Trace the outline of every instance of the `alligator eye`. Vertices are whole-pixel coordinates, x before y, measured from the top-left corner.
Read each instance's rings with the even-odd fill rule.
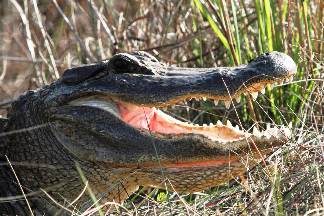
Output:
[[[132,74],[138,74],[153,75],[155,74],[147,64],[150,61],[144,61],[146,60],[141,58],[144,56],[137,56],[136,54],[120,53],[121,54],[117,54],[110,59],[108,63],[108,71],[117,74],[127,73]]]
[[[112,68],[117,69],[117,72],[125,71],[125,72],[131,69],[132,69],[132,67],[133,65],[126,61],[121,59],[117,59],[112,62],[112,63],[114,67]]]

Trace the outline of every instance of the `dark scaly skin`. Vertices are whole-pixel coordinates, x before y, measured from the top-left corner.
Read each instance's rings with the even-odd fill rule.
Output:
[[[193,95],[219,99],[229,98],[229,94],[236,95],[255,84],[282,80],[296,71],[296,66],[289,56],[276,52],[262,55],[245,66],[234,68],[172,68],[165,66],[149,55],[143,52],[138,52],[131,54],[119,54],[106,61],[100,63],[67,70],[61,79],[41,89],[28,92],[20,97],[10,108],[6,119],[0,119],[0,156],[2,163],[0,175],[1,182],[0,197],[20,196],[21,192],[16,183],[16,179],[7,163],[5,155],[9,158],[26,194],[33,193],[28,198],[31,208],[38,214],[53,214],[57,210],[40,189],[47,191],[55,199],[63,205],[65,199],[72,202],[85,187],[75,166],[80,167],[96,197],[104,200],[121,202],[141,185],[147,186],[164,187],[165,178],[169,179],[177,192],[191,192],[200,191],[212,186],[224,183],[234,176],[238,176],[245,172],[246,168],[235,155],[245,158],[248,152],[257,159],[260,155],[251,150],[248,140],[242,140],[224,143],[213,141],[202,135],[194,134],[182,134],[178,136],[156,134],[133,128],[122,121],[112,113],[93,107],[68,105],[72,100],[92,96],[103,96],[135,104],[149,106],[166,106]],[[21,196],[20,199],[0,203],[0,212],[10,214],[25,214],[29,212],[24,200]],[[286,143],[280,136],[258,138],[251,135],[251,140],[257,145],[262,154],[269,152],[272,146],[277,146]],[[177,163],[202,161],[219,160],[219,165],[181,168],[172,166]],[[85,193],[76,203],[80,205],[90,199]],[[258,161],[250,160],[250,166]],[[18,129],[18,133],[10,133]]]

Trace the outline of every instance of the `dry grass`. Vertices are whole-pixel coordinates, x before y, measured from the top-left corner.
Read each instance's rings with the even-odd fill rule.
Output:
[[[323,215],[324,211],[323,177],[324,165],[323,93],[324,19],[323,12],[324,4],[321,0],[303,1],[280,0],[276,1],[204,1],[200,0],[190,1],[181,0],[175,1],[132,0],[128,1],[84,0],[77,1],[57,0],[40,1],[32,0],[5,0],[0,2],[1,29],[0,36],[1,51],[0,62],[0,114],[6,115],[4,107],[25,91],[43,86],[57,79],[66,68],[76,65],[99,61],[119,52],[129,52],[135,50],[144,50],[150,52],[162,61],[180,66],[203,67],[230,65],[245,63],[259,53],[269,50],[283,51],[292,56],[299,66],[299,73],[292,83],[276,86],[273,93],[268,91],[256,101],[242,98],[240,103],[227,110],[223,106],[215,107],[211,101],[202,102],[192,101],[167,111],[193,122],[205,123],[230,120],[237,123],[241,120],[246,129],[255,124],[265,128],[265,122],[287,125],[292,120],[294,137],[290,141],[267,159],[268,168],[259,166],[247,173],[247,182],[234,180],[227,185],[192,195],[182,195],[149,189],[138,191],[139,195],[134,195],[122,206],[114,206],[118,214],[173,215],[177,214],[190,215],[240,215],[289,215],[294,214]],[[87,210],[83,215],[91,215],[93,211]],[[235,109],[241,118],[237,119]]]

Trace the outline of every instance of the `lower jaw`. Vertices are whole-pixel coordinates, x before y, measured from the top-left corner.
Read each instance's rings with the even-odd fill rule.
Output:
[[[210,169],[222,167],[222,168],[227,167],[230,171],[231,167],[245,167],[254,166],[261,161],[265,159],[266,155],[267,155],[272,151],[269,149],[264,149],[258,152],[253,150],[248,152],[228,152],[227,155],[215,155],[214,158],[204,159],[203,158],[199,159],[194,159],[191,161],[167,162],[163,161],[157,162],[153,164],[152,163],[144,165],[145,168],[152,168],[157,169],[155,168],[170,170],[174,169],[179,170],[202,169]]]
[[[237,160],[225,159],[214,159],[212,160],[201,161],[189,162],[178,162],[173,164],[167,165],[166,169],[167,168],[186,168],[205,167],[203,168],[210,167],[216,167],[220,166],[229,165],[232,163],[238,162]]]

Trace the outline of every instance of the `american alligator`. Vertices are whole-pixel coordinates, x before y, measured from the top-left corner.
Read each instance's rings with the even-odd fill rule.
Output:
[[[167,66],[145,52],[135,52],[130,54],[122,53],[115,55],[110,59],[94,64],[82,66],[66,70],[61,78],[55,82],[38,90],[27,92],[16,100],[8,110],[7,118],[0,118],[0,153],[2,164],[0,171],[0,212],[8,214],[23,214],[30,211],[22,194],[24,192],[32,210],[41,214],[52,214],[58,206],[51,199],[71,209],[74,204],[80,206],[90,200],[87,192],[79,196],[86,184],[98,200],[121,202],[141,186],[150,186],[162,188],[169,184],[168,189],[183,193],[197,192],[223,183],[246,172],[248,166],[253,166],[276,146],[283,145],[289,137],[289,130],[285,128],[269,128],[263,132],[254,128],[252,133],[233,127],[230,122],[226,124],[218,123],[207,125],[198,125],[180,121],[168,115],[160,109],[192,98],[199,99],[206,98],[217,101],[231,102],[242,94],[249,93],[253,95],[260,91],[267,85],[289,79],[296,73],[296,64],[289,56],[278,52],[265,53],[245,65],[237,67],[203,68],[181,68]]]

